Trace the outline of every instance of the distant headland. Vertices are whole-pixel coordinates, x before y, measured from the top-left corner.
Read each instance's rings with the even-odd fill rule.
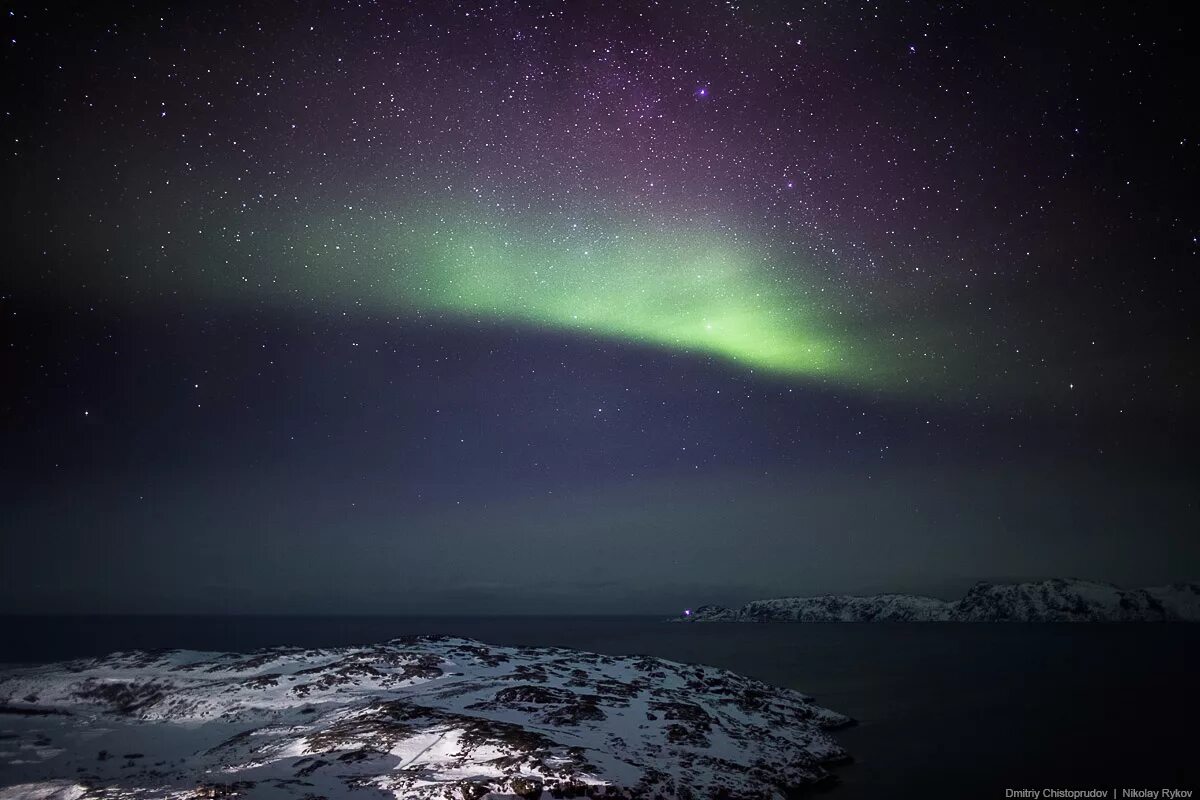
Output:
[[[1200,622],[1200,584],[1189,583],[1127,590],[1110,584],[1074,579],[1052,579],[1036,582],[1010,584],[977,583],[960,599],[951,601],[911,594],[829,595],[756,600],[734,609],[711,605],[685,610],[677,621],[688,622]]]

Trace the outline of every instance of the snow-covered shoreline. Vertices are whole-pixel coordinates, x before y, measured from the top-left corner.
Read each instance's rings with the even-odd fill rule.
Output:
[[[1200,622],[1200,586],[1191,583],[1138,589],[1122,589],[1113,585],[1072,579],[1054,579],[1032,583],[1010,584],[977,583],[961,599],[949,601],[931,597],[903,594],[884,594],[867,596],[835,595],[778,598],[754,601],[735,609],[709,605],[687,611],[678,621],[690,622]]]
[[[827,767],[848,758],[827,732],[852,722],[801,694],[718,669],[638,656],[618,657],[553,648],[506,648],[453,637],[412,637],[372,646],[326,649],[277,648],[244,655],[180,651],[119,653],[102,658],[0,671],[0,794],[0,798],[146,798],[362,796],[423,799],[588,797],[773,799],[832,777]]]

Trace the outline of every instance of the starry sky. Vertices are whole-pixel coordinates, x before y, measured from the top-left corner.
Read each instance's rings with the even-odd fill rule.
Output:
[[[4,388],[0,396],[0,612],[649,613],[784,594],[890,591],[954,594],[975,581],[1070,576],[1142,585],[1200,578],[1195,337],[1197,142],[1182,21],[1139,4],[675,2],[272,2],[9,5],[2,9],[4,240],[0,295]]]

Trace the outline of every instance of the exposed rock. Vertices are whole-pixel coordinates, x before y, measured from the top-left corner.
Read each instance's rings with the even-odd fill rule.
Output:
[[[74,714],[37,717],[36,744],[46,745],[37,783],[28,783],[29,764],[22,765],[21,788],[0,789],[0,799],[61,795],[81,798],[318,797],[390,797],[417,800],[458,800],[499,795],[514,797],[711,798],[769,800],[830,777],[826,767],[847,758],[826,732],[850,721],[801,695],[721,670],[644,657],[615,657],[551,648],[502,648],[457,638],[409,638],[375,646],[324,650],[278,649],[246,655],[186,652],[120,653],[105,658],[0,672],[0,703],[37,698],[31,710],[73,710]],[[98,759],[91,727],[117,732],[128,760]],[[86,762],[88,772],[78,785],[60,782]],[[6,774],[16,763],[0,763],[0,786]]]

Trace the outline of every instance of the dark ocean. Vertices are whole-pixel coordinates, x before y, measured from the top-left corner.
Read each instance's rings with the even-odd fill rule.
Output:
[[[552,645],[616,654],[636,653],[718,666],[806,692],[826,706],[858,719],[859,725],[836,733],[856,762],[837,769],[840,781],[826,796],[848,800],[924,797],[977,799],[1006,797],[1006,789],[1109,789],[1168,789],[1190,789],[1200,797],[1200,625],[1178,624],[667,624],[657,617],[433,617],[106,617],[0,617],[0,662],[37,662],[103,654],[120,649],[169,648],[240,651],[275,645],[332,646],[382,641],[403,634],[451,634],[507,645]]]

